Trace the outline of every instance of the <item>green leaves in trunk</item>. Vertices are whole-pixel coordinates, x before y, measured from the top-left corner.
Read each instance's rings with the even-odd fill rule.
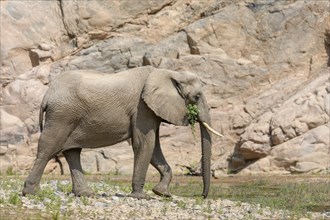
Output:
[[[198,119],[199,110],[196,104],[189,104],[188,103],[187,108],[188,121],[191,126],[193,135],[195,138],[194,126]]]

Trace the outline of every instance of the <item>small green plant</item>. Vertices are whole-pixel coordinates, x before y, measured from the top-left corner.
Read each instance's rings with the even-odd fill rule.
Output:
[[[6,171],[6,175],[11,176],[15,175],[15,173],[13,169],[13,167],[9,166],[11,167],[8,167]]]
[[[178,207],[182,209],[186,209],[187,207],[187,205],[184,201],[181,200],[177,201],[177,203]]]
[[[9,203],[13,205],[20,205],[21,203],[21,199],[17,192],[13,192],[11,193],[10,194],[9,199]]]
[[[220,207],[218,210],[217,208],[217,212],[219,215],[223,215],[224,212],[223,211]]]
[[[195,205],[202,205],[204,201],[203,197],[199,196],[198,196],[196,197],[195,198]]]
[[[5,203],[5,199],[1,197],[0,198],[0,205],[6,204]]]
[[[60,211],[58,210],[53,213],[52,214],[52,218],[53,220],[57,220],[60,219]]]
[[[146,182],[148,183],[145,183],[144,188],[147,192],[148,191],[153,189],[154,184],[150,183]]]
[[[35,200],[41,202],[45,200],[45,199],[54,200],[55,200],[57,196],[53,193],[55,193],[54,189],[50,188],[52,187],[46,186],[42,188],[43,189],[38,190],[37,194],[35,195],[30,196]]]
[[[83,196],[80,197],[82,203],[84,203],[82,204],[86,206],[90,204],[90,202],[88,198],[89,197]]]
[[[47,212],[51,214],[51,219],[59,219],[60,212],[60,208],[62,204],[62,201],[60,197],[55,194],[55,190],[51,187],[50,186],[46,186],[39,190],[38,191],[36,195],[30,195],[29,198],[35,201],[33,202],[36,203],[44,203],[46,207]]]
[[[65,193],[69,193],[72,192],[72,186],[73,185],[69,184],[62,183],[60,180],[57,184],[57,188],[61,191]]]

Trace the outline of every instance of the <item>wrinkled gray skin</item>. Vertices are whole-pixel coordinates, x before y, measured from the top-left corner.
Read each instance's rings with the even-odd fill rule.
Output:
[[[37,157],[31,171],[24,184],[23,195],[34,194],[39,187],[40,180],[45,167],[49,160],[62,152],[68,162],[71,174],[73,186],[73,193],[78,196],[87,196],[93,193],[86,183],[80,161],[81,148],[94,148],[112,145],[131,138],[134,154],[134,168],[132,182],[132,192],[130,196],[138,198],[148,198],[143,189],[149,162],[160,172],[160,182],[152,189],[155,194],[165,196],[171,196],[168,187],[172,177],[171,169],[165,159],[160,146],[159,135],[160,122],[165,121],[177,125],[188,125],[186,105],[190,103],[196,103],[200,112],[198,118],[200,125],[202,140],[202,171],[204,185],[203,196],[207,198],[210,181],[211,136],[201,122],[205,122],[210,125],[210,119],[209,108],[202,92],[202,86],[199,78],[191,73],[180,73],[167,70],[156,69],[152,67],[141,67],[114,74],[105,74],[88,70],[80,70],[65,72],[52,82],[42,102],[40,112],[40,126],[42,131],[38,145]],[[43,127],[43,115],[46,111],[45,123]]]

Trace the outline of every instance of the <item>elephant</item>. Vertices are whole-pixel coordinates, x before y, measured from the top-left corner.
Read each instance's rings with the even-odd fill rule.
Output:
[[[72,70],[63,72],[52,81],[43,99],[40,107],[39,122],[41,133],[39,138],[36,158],[29,174],[24,183],[22,195],[35,194],[39,188],[41,178],[48,161],[62,152],[69,166],[72,182],[72,192],[77,196],[88,196],[94,194],[85,181],[80,159],[81,149],[86,148],[93,148],[109,146],[127,140],[131,140],[134,156],[134,163],[132,181],[132,191],[129,196],[141,199],[151,197],[143,191],[149,163],[157,169],[160,175],[160,181],[153,189],[154,193],[161,196],[170,197],[169,186],[172,176],[171,168],[165,159],[160,144],[159,131],[161,122],[169,123],[180,126],[189,126],[187,110],[187,104],[195,104],[199,111],[197,120],[200,125],[202,152],[203,197],[207,198],[210,184],[211,132],[220,135],[211,126],[210,109],[202,90],[203,84],[198,76],[189,72],[179,72],[147,66],[143,66],[112,74],[103,73],[93,70]]]

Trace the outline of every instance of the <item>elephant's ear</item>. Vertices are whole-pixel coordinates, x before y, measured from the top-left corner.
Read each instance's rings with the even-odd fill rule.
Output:
[[[152,109],[156,115],[169,122],[176,125],[187,125],[188,123],[186,110],[186,106],[184,97],[180,94],[182,86],[178,78],[179,73],[167,70],[154,70],[149,76],[144,87],[142,95],[143,99],[150,109]]]

